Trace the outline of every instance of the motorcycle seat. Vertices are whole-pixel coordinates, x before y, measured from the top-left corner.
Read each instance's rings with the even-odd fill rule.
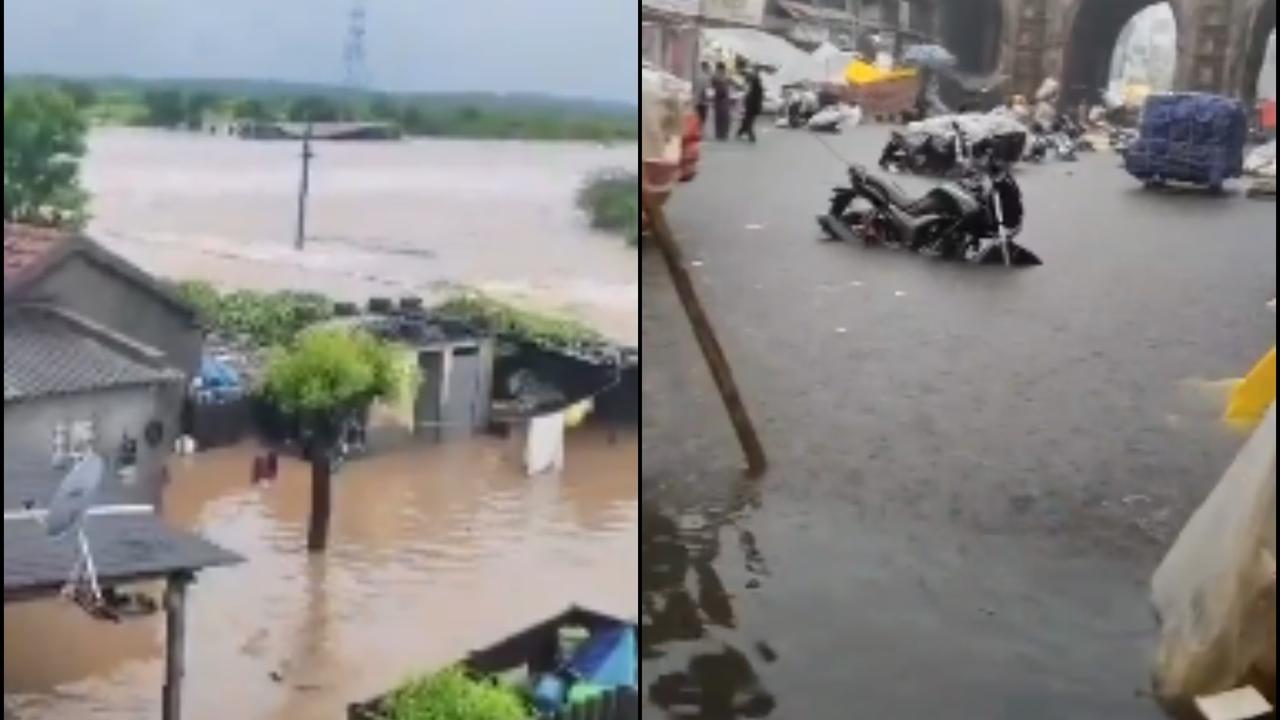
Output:
[[[924,209],[924,197],[913,197],[909,195],[900,187],[892,182],[870,173],[866,173],[863,178],[865,182],[874,186],[883,192],[893,205],[909,214],[915,215]]]

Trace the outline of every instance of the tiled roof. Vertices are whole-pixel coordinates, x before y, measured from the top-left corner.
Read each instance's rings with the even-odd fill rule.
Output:
[[[4,282],[6,286],[39,264],[71,240],[72,236],[64,231],[31,227],[22,225],[4,224]]]
[[[159,384],[181,380],[181,375],[171,370],[152,366],[83,327],[78,327],[59,313],[37,308],[6,309],[4,321],[4,399],[6,403],[43,397],[129,386]]]
[[[36,286],[45,273],[59,267],[62,262],[73,257],[80,257],[115,274],[125,281],[143,289],[193,321],[197,318],[194,309],[181,298],[172,286],[153,277],[127,260],[117,255],[90,238],[66,231],[6,223],[4,231],[4,288],[6,303],[23,296],[32,286]]]

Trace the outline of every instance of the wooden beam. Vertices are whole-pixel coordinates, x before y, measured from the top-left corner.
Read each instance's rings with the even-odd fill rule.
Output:
[[[162,703],[162,720],[181,720],[181,692],[183,679],[185,674],[185,621],[186,591],[193,579],[191,575],[186,573],[179,573],[168,576],[164,596],[164,606],[166,617],[166,637],[165,676]]]
[[[671,277],[680,301],[692,326],[693,332],[709,368],[746,458],[748,473],[754,476],[762,474],[767,467],[766,455],[737,387],[728,361],[698,296],[681,251],[670,229],[661,206],[649,193],[642,192],[642,206],[653,238],[657,243]]]

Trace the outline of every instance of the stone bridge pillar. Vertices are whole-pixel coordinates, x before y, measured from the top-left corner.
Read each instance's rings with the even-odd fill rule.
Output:
[[[1171,0],[1177,24],[1177,43],[1175,88],[1241,95],[1249,72],[1257,73],[1257,62],[1251,59],[1257,45],[1254,29],[1259,22],[1274,22],[1274,0]],[[1052,76],[1063,80],[1074,51],[1081,50],[1073,47],[1077,19],[1085,4],[1121,3],[1125,0],[1001,0],[1004,20],[1000,70],[1010,78],[1010,92],[1031,95],[1044,78]],[[1150,4],[1135,0],[1129,1],[1136,11]]]

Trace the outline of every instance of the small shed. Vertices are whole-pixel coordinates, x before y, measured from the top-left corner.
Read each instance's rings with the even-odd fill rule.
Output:
[[[422,310],[402,309],[346,319],[342,321],[364,329],[383,339],[400,343],[411,349],[421,374],[421,383],[413,408],[414,433],[421,438],[440,442],[470,436],[489,427],[496,346],[493,338],[460,323],[432,317]]]
[[[193,534],[169,526],[153,515],[90,516],[85,526],[102,587],[111,589],[162,580],[166,582],[163,600],[167,634],[164,684],[162,690],[162,720],[181,720],[181,687],[184,671],[185,609],[186,592],[200,570],[240,563],[243,558]],[[4,604],[58,598],[78,555],[74,539],[55,540],[49,537],[30,512],[46,507],[57,481],[50,470],[48,476],[39,476],[31,470],[4,470]]]

